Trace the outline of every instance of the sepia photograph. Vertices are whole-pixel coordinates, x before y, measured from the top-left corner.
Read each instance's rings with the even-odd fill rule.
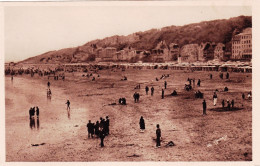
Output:
[[[200,162],[204,161],[245,162],[250,165],[253,160],[252,118],[252,84],[253,34],[253,18],[251,5],[205,5],[201,4],[191,5],[147,3],[86,3],[82,5],[61,3],[57,5],[45,3],[28,5],[24,3],[4,6],[4,68],[4,131],[5,162],[144,162]]]

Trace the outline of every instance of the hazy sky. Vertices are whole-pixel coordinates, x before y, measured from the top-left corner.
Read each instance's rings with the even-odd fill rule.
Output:
[[[127,35],[135,32],[148,30],[154,28],[159,28],[172,25],[182,25],[204,21],[218,19],[225,19],[242,15],[251,16],[252,14],[251,7],[239,6],[226,7],[220,6],[211,7],[207,6],[200,7],[190,6],[135,6],[72,6],[51,6],[53,7],[45,6],[40,7],[34,6],[27,7],[23,6],[18,7],[10,6],[4,8],[5,27],[5,62],[18,61],[41,54],[48,51],[71,47],[79,46],[84,44],[89,41],[115,35]]]

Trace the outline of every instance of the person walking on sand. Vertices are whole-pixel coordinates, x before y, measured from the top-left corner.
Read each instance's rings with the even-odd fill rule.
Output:
[[[161,145],[160,146],[161,136],[161,132],[159,124],[157,124],[156,127],[157,127],[156,132],[156,146],[158,149]]]
[[[152,85],[151,92],[151,96],[153,96],[154,92],[154,87]]]
[[[205,98],[202,103],[203,105],[203,115],[206,115],[206,106],[207,108]]]
[[[140,126],[140,132],[144,132],[145,128],[145,122],[142,115],[139,122]]]
[[[216,106],[217,102],[217,96],[216,92],[214,92],[213,99],[213,105]]]
[[[162,88],[162,99],[164,99],[164,90]]]
[[[67,104],[67,110],[70,109],[70,101],[68,99],[67,102],[64,104]]]
[[[146,95],[148,95],[149,87],[147,86],[145,87]]]
[[[165,90],[167,87],[167,81],[164,82]]]
[[[48,88],[50,88],[50,84],[49,80],[47,84]]]

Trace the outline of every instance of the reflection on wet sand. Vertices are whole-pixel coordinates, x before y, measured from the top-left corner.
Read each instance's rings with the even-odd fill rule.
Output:
[[[70,109],[67,109],[68,119],[70,119]]]
[[[31,129],[35,128],[36,127],[37,127],[38,130],[40,126],[40,124],[39,117],[35,118],[36,117],[31,117],[30,119],[30,123],[29,124]],[[35,125],[35,120],[36,122],[36,126]]]
[[[40,125],[39,116],[37,119],[37,129],[39,130]]]
[[[31,117],[30,120],[30,127],[31,129],[35,128],[35,121],[34,117]]]

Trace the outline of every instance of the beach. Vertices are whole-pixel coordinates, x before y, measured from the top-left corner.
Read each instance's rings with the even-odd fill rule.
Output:
[[[28,75],[15,76],[12,82],[10,76],[5,76],[6,161],[80,161],[84,162],[93,161],[252,161],[252,101],[248,99],[243,100],[241,95],[252,90],[252,73],[230,73],[230,79],[219,79],[219,72],[166,70],[158,69],[127,69],[123,71],[119,69],[107,69],[98,71],[99,78],[94,72],[95,82],[86,77],[84,72],[77,72],[65,73],[66,77],[64,81],[36,75],[32,77]],[[110,119],[110,133],[104,140],[105,148],[100,148],[100,139],[96,138],[92,139],[87,137],[86,125],[90,119],[94,123],[101,117],[105,118],[107,115]],[[39,123],[36,118],[36,126],[30,129],[29,109],[37,105],[40,110]],[[194,94],[198,89],[202,92],[207,103],[207,116],[202,115],[202,99],[195,98]],[[197,85],[197,80],[201,79],[201,87],[196,86],[190,91],[184,91],[184,84],[188,83],[187,78],[195,79]],[[162,148],[155,148],[156,124],[160,124],[162,135]],[[235,100],[235,109],[231,111],[222,111],[221,100]],[[143,115],[146,128],[144,133],[140,133],[139,126],[139,120]],[[47,81],[51,82],[52,99],[46,99]],[[218,100],[217,105],[213,107],[213,92],[218,88]],[[167,81],[167,89],[165,89],[165,98],[161,100],[161,90],[164,86],[164,81]],[[140,93],[140,101],[135,103],[133,97],[134,92]],[[153,97],[150,90],[148,95],[145,94],[145,86],[155,89]],[[118,105],[118,98],[126,98],[127,105]],[[65,104],[68,99],[71,103],[71,109],[68,113]],[[156,81],[155,77],[160,78],[163,73],[170,76]],[[170,140],[174,142],[175,146],[165,146]],[[178,96],[170,96],[173,90],[177,90]],[[229,87],[228,93],[223,91],[224,87]],[[134,89],[138,84],[142,85],[140,89]],[[213,79],[209,78],[209,73],[213,74]],[[120,80],[126,75],[127,80]]]

